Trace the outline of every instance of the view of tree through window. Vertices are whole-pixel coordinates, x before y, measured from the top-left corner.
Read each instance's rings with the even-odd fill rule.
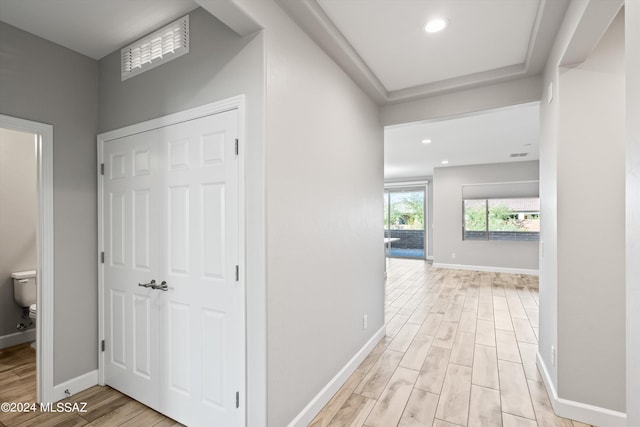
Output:
[[[532,241],[539,240],[540,222],[540,207],[539,198],[509,198],[505,199],[494,199],[464,200],[464,240],[528,240]]]
[[[424,230],[424,192],[392,192],[390,195],[390,211],[389,220],[391,225],[390,229],[405,229]]]
[[[421,189],[389,189],[384,192],[385,208],[384,217],[385,237],[393,239],[389,246],[389,256],[420,258],[425,258],[425,191]]]

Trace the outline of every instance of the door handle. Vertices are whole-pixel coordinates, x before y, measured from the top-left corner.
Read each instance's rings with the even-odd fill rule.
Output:
[[[162,281],[160,285],[156,285],[155,283],[150,287],[153,289],[155,289],[163,291],[168,291],[168,286],[166,281]]]
[[[153,289],[155,289],[156,283],[155,279],[153,279],[148,283],[139,283],[138,286],[141,287],[149,288],[150,287]]]

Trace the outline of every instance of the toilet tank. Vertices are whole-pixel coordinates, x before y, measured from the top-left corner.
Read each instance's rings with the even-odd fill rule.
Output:
[[[13,280],[14,292],[14,298],[17,304],[22,307],[28,307],[31,305],[36,303],[36,271],[34,270],[15,272],[10,275]]]

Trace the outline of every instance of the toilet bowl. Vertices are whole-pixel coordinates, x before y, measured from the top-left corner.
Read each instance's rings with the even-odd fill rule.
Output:
[[[24,311],[24,318],[26,319],[27,312],[30,320],[29,324],[19,324],[17,329],[22,330],[28,328],[30,325],[35,323],[37,313],[36,298],[36,270],[30,270],[26,271],[15,272],[11,274],[13,280],[14,296],[15,301]],[[35,349],[35,341],[32,345]]]

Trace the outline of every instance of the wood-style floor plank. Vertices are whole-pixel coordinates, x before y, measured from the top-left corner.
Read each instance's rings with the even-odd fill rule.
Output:
[[[417,335],[410,346],[407,350],[399,365],[399,366],[415,370],[420,371],[422,366],[431,347],[434,338],[432,336],[424,335]]]
[[[444,380],[451,352],[450,350],[432,346],[425,360],[421,370],[415,387],[422,390],[431,392],[436,394],[440,394]]]
[[[511,427],[562,426],[591,427],[555,416],[535,364],[538,334],[538,302],[537,278],[530,276],[436,269],[424,261],[392,259],[388,261],[388,277],[385,290],[387,334],[310,424],[314,427],[376,426],[393,427],[451,427],[485,425]],[[88,402],[88,412],[79,414],[54,414],[42,413],[0,414],[0,427],[30,426],[134,426],[175,427],[179,424],[110,388],[96,386],[70,397],[67,402]],[[27,344],[0,350],[0,402],[15,399],[35,400],[35,352]]]
[[[101,426],[109,427],[116,426],[139,426],[143,425],[154,426],[159,425],[165,427],[182,426],[179,423],[158,413],[125,395],[109,387],[95,386],[78,393],[62,401],[64,403],[86,403],[86,412],[42,412],[38,410],[31,412],[0,412],[0,427],[44,427]],[[0,365],[3,369],[0,373],[0,402],[11,402],[34,403],[36,399],[35,351],[27,343],[0,350]]]
[[[368,398],[357,393],[353,393],[338,412],[330,423],[328,427],[358,427],[362,426],[376,402],[376,400]]]
[[[519,427],[570,426],[552,412],[535,362],[538,336],[538,302],[537,276],[434,269],[427,263],[415,260],[389,259],[387,267],[388,277],[385,288],[388,334],[356,370],[360,383],[338,411],[336,401],[330,402],[317,419],[331,419],[331,425],[361,427],[366,424],[394,427],[445,427],[492,426]],[[412,389],[405,383],[399,388],[397,376],[410,370],[419,371]],[[389,356],[389,350],[401,356],[399,363],[381,361],[381,355]],[[358,394],[367,387],[371,393],[372,399]],[[395,387],[401,389],[397,397],[391,390]],[[590,427],[573,421],[573,427]],[[404,404],[404,409],[400,418],[398,414]],[[393,349],[386,348],[394,341]],[[415,325],[420,325],[414,335]]]
[[[493,427],[501,425],[502,418],[500,398],[500,392],[493,389],[472,385],[470,402],[468,427]]]
[[[496,335],[497,351],[498,359],[518,363],[522,362],[521,361],[519,352],[519,348],[516,341],[514,332],[496,329]]]
[[[499,373],[502,410],[504,412],[535,420],[535,415],[532,402],[529,396],[529,392],[526,378],[521,364],[498,359],[498,369]]]
[[[366,427],[384,427],[397,425],[400,419],[409,398],[418,375],[418,371],[400,367],[398,367],[385,388],[382,394],[376,403],[365,423]]]
[[[397,427],[417,427],[432,426],[439,398],[439,395],[418,389],[414,388],[408,401],[405,410]]]
[[[436,418],[456,424],[466,426],[469,412],[469,403],[471,387],[471,368],[454,364],[449,364],[442,389],[442,390],[436,413]]]
[[[495,348],[481,345],[476,345],[474,355],[474,359],[472,375],[472,383],[476,385],[497,390],[499,390],[499,380],[498,371],[496,350]]]
[[[319,413],[314,419],[309,426],[312,427],[326,427],[344,404],[364,377],[364,373],[357,372],[352,375],[349,378],[345,383],[325,406],[324,410]]]
[[[376,363],[366,375],[354,392],[371,399],[378,399],[384,389],[385,386],[398,365],[404,354],[393,350],[385,350]]]

